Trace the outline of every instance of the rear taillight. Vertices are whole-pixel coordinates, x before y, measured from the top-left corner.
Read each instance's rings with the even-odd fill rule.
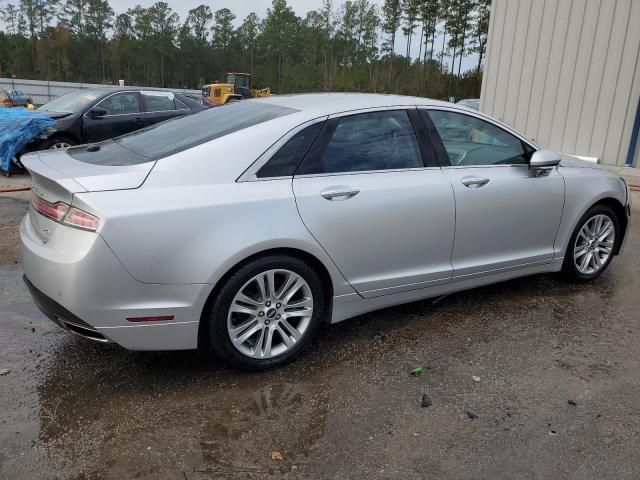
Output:
[[[64,224],[91,231],[95,231],[98,227],[99,223],[99,219],[95,216],[72,206],[63,220]]]
[[[69,207],[66,203],[60,202],[53,204],[44,200],[36,195],[32,193],[32,204],[35,210],[45,216],[53,220],[60,222],[64,217],[68,211]]]
[[[11,100],[10,100],[7,98],[5,98],[2,103],[6,107],[10,107],[11,105]]]
[[[99,223],[99,219],[95,216],[82,210],[62,202],[51,203],[39,197],[32,192],[32,205],[36,211],[44,216],[53,220],[73,227],[91,231],[97,230]]]

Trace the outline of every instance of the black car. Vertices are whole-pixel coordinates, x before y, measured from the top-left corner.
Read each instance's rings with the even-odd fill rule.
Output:
[[[98,142],[116,137],[165,120],[209,108],[188,95],[162,90],[127,88],[105,88],[80,90],[61,96],[36,109],[56,120],[56,125],[44,134],[31,141],[25,150],[29,151],[60,148],[81,144]]]

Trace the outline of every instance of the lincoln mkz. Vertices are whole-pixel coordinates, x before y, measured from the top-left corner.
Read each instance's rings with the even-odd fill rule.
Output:
[[[22,159],[33,180],[32,205],[21,226],[25,279],[38,306],[63,329],[99,342],[114,342],[131,350],[178,350],[209,346],[230,366],[262,370],[288,361],[306,347],[322,322],[334,323],[374,310],[533,274],[558,271],[580,282],[598,278],[621,249],[630,218],[629,193],[624,180],[602,168],[544,150],[505,124],[464,106],[411,97],[362,94],[310,94],[241,101],[169,121],[101,143],[32,154]]]

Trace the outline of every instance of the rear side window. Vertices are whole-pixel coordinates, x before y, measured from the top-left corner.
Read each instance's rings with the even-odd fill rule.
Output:
[[[433,122],[448,155],[451,165],[456,166],[507,165],[528,165],[528,152],[520,139],[493,124],[476,117],[464,114],[445,111],[432,110],[427,113]]]
[[[309,156],[295,174],[313,174],[370,171],[396,169],[419,168],[424,166],[417,138],[407,112],[403,110],[394,110],[353,115],[339,118],[331,127],[333,131],[324,149]]]
[[[173,92],[155,92],[143,91],[141,92],[145,108],[145,112],[152,112],[171,111],[176,109]]]
[[[283,146],[270,159],[256,174],[257,178],[262,178],[292,176],[300,163],[318,135],[325,122],[319,122],[305,128],[296,134]]]
[[[117,138],[112,141],[131,153],[122,155],[123,149],[117,158],[110,158],[108,165],[132,165],[160,159],[221,137],[298,111],[294,109],[257,101],[243,101],[208,109],[189,115],[178,117]],[[105,164],[106,157],[101,155],[80,154],[86,147],[70,149],[69,154],[80,160],[88,163]],[[107,148],[109,142],[102,145]]]
[[[120,115],[137,113],[141,112],[138,93],[134,92],[123,92],[114,94],[104,100],[97,105],[100,108],[107,110],[107,115]]]

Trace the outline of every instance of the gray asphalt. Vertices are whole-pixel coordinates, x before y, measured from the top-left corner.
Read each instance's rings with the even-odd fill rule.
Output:
[[[0,376],[0,479],[187,479],[261,478],[518,479],[640,479],[640,225],[634,221],[626,250],[600,279],[590,284],[570,284],[554,275],[541,275],[452,295],[437,302],[425,301],[373,313],[323,329],[311,348],[296,362],[278,370],[255,374],[235,372],[203,352],[136,353],[114,346],[96,345],[61,331],[38,312],[21,281],[22,270],[17,245],[17,224],[28,208],[28,193],[0,194],[0,368],[10,372]],[[424,392],[431,398],[432,406],[420,407]],[[423,374],[413,377],[409,372],[420,365]],[[273,452],[279,452],[283,460],[272,460]],[[7,183],[14,185],[22,181],[18,176]],[[640,194],[634,194],[635,205],[640,205]]]

